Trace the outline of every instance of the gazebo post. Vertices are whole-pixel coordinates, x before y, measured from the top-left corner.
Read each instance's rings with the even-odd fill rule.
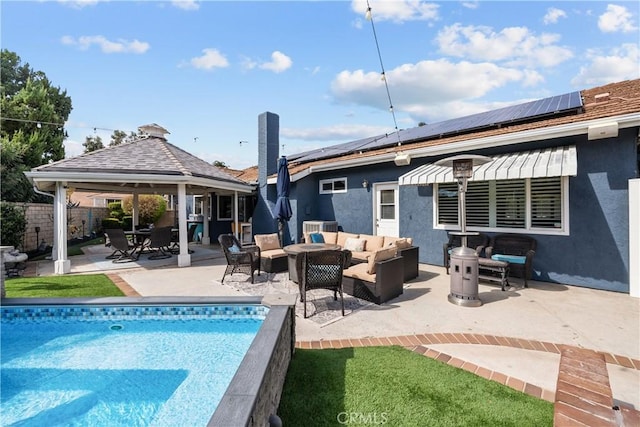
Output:
[[[186,206],[186,186],[183,182],[177,185],[178,189],[179,222],[179,238],[180,252],[178,255],[178,267],[187,267],[191,265],[191,256],[188,251],[187,221]]]
[[[132,231],[135,231],[137,226],[139,225],[139,194],[135,191],[132,196]]]
[[[210,245],[209,226],[209,200],[210,194],[207,189],[203,195],[203,230],[201,240],[201,245]]]
[[[67,259],[67,220],[66,197],[66,188],[65,183],[57,180],[56,185],[55,209],[57,224],[57,231],[56,235],[57,239],[56,246],[56,258],[54,262],[54,270],[55,274],[66,274],[70,272],[70,260]]]

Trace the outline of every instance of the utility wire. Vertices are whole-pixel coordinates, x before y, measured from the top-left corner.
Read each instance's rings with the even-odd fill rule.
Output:
[[[379,60],[381,68],[382,79],[384,82],[389,103],[389,108],[392,115],[395,129],[398,140],[398,145],[401,145],[401,143],[399,135],[399,131],[391,97],[388,82],[386,76],[378,40],[376,32],[371,8],[368,0],[367,1],[367,8],[366,17],[371,23],[371,25],[375,42]]]

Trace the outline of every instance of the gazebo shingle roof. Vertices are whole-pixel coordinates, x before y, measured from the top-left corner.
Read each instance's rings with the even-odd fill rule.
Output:
[[[161,138],[151,137],[140,139],[77,156],[35,168],[34,171],[49,172],[87,172],[174,175],[193,176],[244,184],[245,182],[236,178],[222,169],[214,166],[199,158],[181,149]]]

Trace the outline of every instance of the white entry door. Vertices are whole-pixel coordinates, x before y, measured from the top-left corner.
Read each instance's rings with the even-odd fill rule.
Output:
[[[374,184],[375,198],[375,221],[376,235],[385,236],[399,237],[399,222],[398,183],[381,183],[379,184]]]

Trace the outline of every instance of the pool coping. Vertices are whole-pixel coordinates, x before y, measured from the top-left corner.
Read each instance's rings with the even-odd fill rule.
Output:
[[[162,305],[187,304],[262,305],[268,307],[269,311],[258,333],[254,339],[215,410],[211,415],[208,425],[249,425],[257,421],[255,417],[261,418],[276,413],[280,398],[284,381],[276,378],[277,384],[270,384],[274,380],[268,376],[275,371],[271,365],[280,362],[280,371],[288,368],[288,364],[295,347],[295,318],[291,301],[275,301],[259,296],[193,297],[187,296],[159,297],[110,297],[86,298],[0,298],[0,306],[5,307],[31,306],[110,305]],[[288,357],[273,357],[277,348],[288,349]],[[271,389],[271,395],[267,402],[261,400],[266,388]],[[285,329],[287,318],[291,319],[291,324]],[[284,331],[286,340],[282,339]]]

